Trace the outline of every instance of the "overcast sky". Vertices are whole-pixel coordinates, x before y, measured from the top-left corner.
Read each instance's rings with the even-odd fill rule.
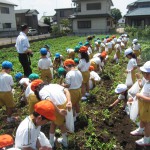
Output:
[[[50,16],[55,14],[55,13],[54,9],[59,8],[69,8],[73,7],[72,0],[8,0],[18,5],[19,6],[14,8],[17,9],[36,9],[40,14],[38,16],[39,19],[42,15],[49,15],[47,16],[51,15]],[[114,4],[115,9],[116,8],[119,8],[122,13],[122,15],[125,15],[127,10],[126,11],[126,6],[131,3],[137,0],[112,0]]]

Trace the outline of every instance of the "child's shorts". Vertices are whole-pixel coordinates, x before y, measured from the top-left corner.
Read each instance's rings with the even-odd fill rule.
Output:
[[[0,106],[5,106],[9,108],[13,108],[15,105],[12,92],[10,91],[8,92],[0,92]]]
[[[81,100],[81,95],[82,97],[81,92],[81,88],[77,89],[69,89],[69,90],[71,97],[71,101],[73,106]]]
[[[55,112],[56,119],[57,120],[53,121],[55,125],[60,126],[64,124],[65,122],[65,117],[63,116],[57,112]],[[61,109],[66,109],[67,100],[65,103],[61,105],[57,105],[58,108]]]
[[[88,83],[89,81],[90,76],[90,72],[88,71],[84,71],[86,72],[81,72],[82,74],[83,79],[83,83]]]

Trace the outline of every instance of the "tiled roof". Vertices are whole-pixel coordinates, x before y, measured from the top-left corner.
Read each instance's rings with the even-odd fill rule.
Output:
[[[97,18],[108,17],[112,17],[108,14],[90,14],[86,15],[72,15],[68,18],[74,18],[72,19],[76,18],[78,19],[89,18]]]
[[[138,8],[126,14],[125,16],[150,16],[150,7],[145,7],[147,8]]]
[[[18,10],[15,10],[16,15],[18,12],[18,14],[21,13],[26,13],[31,9],[22,9]]]
[[[6,4],[10,5],[17,6],[17,5],[7,0],[0,0],[0,3]]]

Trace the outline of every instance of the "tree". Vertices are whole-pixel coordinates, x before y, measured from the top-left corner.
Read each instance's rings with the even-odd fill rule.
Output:
[[[114,8],[112,9],[111,10],[111,15],[115,20],[116,24],[121,17],[122,19],[122,15],[119,9],[115,8]]]
[[[71,24],[69,20],[67,19],[62,19],[60,23],[65,30],[71,29],[70,28]]]
[[[49,26],[50,34],[52,30],[51,25],[50,18],[46,17],[45,19],[44,17],[44,23],[48,25],[49,25]]]

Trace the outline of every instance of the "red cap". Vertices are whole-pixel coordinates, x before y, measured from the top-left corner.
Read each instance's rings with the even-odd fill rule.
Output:
[[[35,89],[39,84],[43,83],[43,80],[39,79],[34,80],[31,84],[31,87],[32,91],[35,91]]]
[[[13,145],[14,144],[14,140],[13,139],[10,135],[4,134],[5,135],[0,135],[0,148],[1,148]]]
[[[72,65],[76,65],[75,64],[74,60],[70,59],[68,59],[64,61],[64,66]]]
[[[89,69],[90,71],[94,71],[94,66],[90,66]]]
[[[84,46],[82,46],[81,48],[80,46],[79,52],[83,53],[81,52],[87,52],[88,51],[88,47]]]

